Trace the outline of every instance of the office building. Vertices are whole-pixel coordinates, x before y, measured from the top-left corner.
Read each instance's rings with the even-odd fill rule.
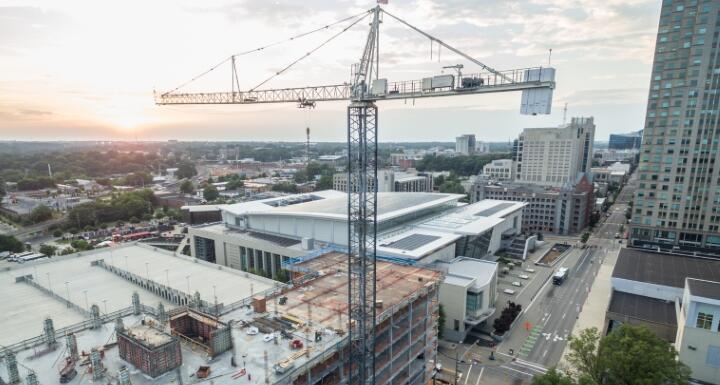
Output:
[[[628,134],[610,134],[608,145],[608,149],[613,150],[636,150],[640,149],[642,141],[643,130],[639,130]]]
[[[593,144],[595,127],[593,117],[572,118],[570,125],[558,128],[525,128],[514,145],[513,151],[516,168],[516,181],[522,183],[530,183],[539,185],[560,187],[577,179],[579,174],[589,172],[592,165]]]
[[[720,168],[715,162],[720,158],[717,95],[720,90],[717,74],[717,37],[720,32],[720,1],[664,1],[662,6],[654,58],[643,141],[638,170],[639,185],[635,196],[630,234],[631,244],[640,247],[671,249],[677,247],[688,250],[709,250],[716,254],[720,248]]]
[[[499,181],[513,181],[515,174],[515,167],[514,163],[512,159],[497,159],[499,160],[494,160],[483,167],[483,171],[482,173],[485,177]]]
[[[436,264],[446,273],[440,285],[439,298],[444,310],[446,319],[443,331],[443,338],[452,341],[464,341],[471,329],[486,320],[495,313],[496,309],[498,262],[460,257],[449,263],[440,263]]]
[[[377,175],[377,180],[378,184],[377,189],[378,192],[433,192],[433,178],[431,173],[416,173],[402,172],[390,170],[378,170]],[[347,173],[336,173],[333,177],[333,189],[339,191],[347,192],[348,185],[347,180]],[[369,177],[367,185],[368,191],[373,191],[375,188],[375,180]]]
[[[473,186],[471,192],[471,201],[476,202],[488,199],[522,202],[527,204],[523,210],[522,223],[522,232],[529,233],[577,234],[582,231],[589,225],[590,217],[594,210],[595,199],[593,183],[584,173],[574,185],[568,185],[561,188],[543,186],[531,184],[511,183],[500,183],[480,179]]]
[[[189,228],[192,256],[243,271],[249,271],[279,279],[284,278],[283,266],[289,260],[326,247],[333,247],[343,250],[347,247],[347,193],[331,190],[315,192],[221,206],[224,223]],[[402,259],[406,263],[430,263],[437,260],[449,260],[458,256],[482,258],[497,251],[515,235],[520,233],[523,203],[487,200],[468,205],[457,204],[464,195],[432,193],[391,193],[378,193],[378,238],[377,255],[390,260]]]
[[[471,134],[465,134],[456,138],[456,146],[455,153],[463,155],[470,155],[475,153],[476,145],[476,140],[475,135]]]
[[[643,325],[668,342],[673,343],[679,354],[678,359],[691,368],[691,378],[709,384],[720,384],[720,261],[712,259],[645,251],[640,249],[626,248],[621,250],[611,277],[612,293],[605,319],[605,334],[622,324]]]

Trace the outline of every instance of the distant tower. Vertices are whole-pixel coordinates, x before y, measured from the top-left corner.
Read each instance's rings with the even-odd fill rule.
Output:
[[[305,155],[306,159],[306,163],[309,163],[310,159],[310,128],[308,127],[306,127],[306,153]]]
[[[48,168],[49,178],[51,179],[53,178],[51,164],[48,163]]]
[[[566,123],[567,113],[567,108],[568,104],[567,101],[564,105],[563,112],[563,122],[562,120],[563,127]]]

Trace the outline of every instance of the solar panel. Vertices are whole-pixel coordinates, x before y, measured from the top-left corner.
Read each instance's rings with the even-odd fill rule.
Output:
[[[423,234],[413,234],[389,243],[381,245],[382,246],[398,249],[411,251],[416,249],[429,243],[441,238],[440,236],[436,236]]]
[[[513,206],[516,203],[501,203],[487,209],[481,211],[475,214],[477,216],[482,216],[487,217],[491,216],[496,213],[506,209]]]

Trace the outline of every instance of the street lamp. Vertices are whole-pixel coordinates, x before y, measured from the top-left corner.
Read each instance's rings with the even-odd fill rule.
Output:
[[[186,276],[187,288],[187,293],[189,296],[190,292],[190,275],[188,275]]]
[[[149,282],[149,262],[145,262],[146,272],[146,278]]]
[[[50,278],[50,273],[48,272],[45,274],[47,275],[48,283],[48,287],[51,292],[52,290]]]
[[[169,269],[165,268],[167,269],[164,269],[166,274],[166,284],[168,288],[170,287],[169,276]]]
[[[102,301],[104,305],[104,311],[107,316],[108,311],[107,313],[107,299],[103,299]]]
[[[85,299],[86,307],[86,309],[90,310],[89,309],[89,305],[87,293],[87,290],[83,290]]]
[[[69,281],[65,281],[66,291],[66,298],[69,303],[70,301],[69,284]]]

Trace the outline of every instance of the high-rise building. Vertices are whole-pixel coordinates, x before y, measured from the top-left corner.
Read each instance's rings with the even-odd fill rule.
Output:
[[[456,138],[456,153],[464,155],[469,155],[475,153],[476,141],[475,135],[470,134],[466,134]]]
[[[608,149],[615,150],[628,150],[639,149],[641,145],[642,141],[642,130],[626,134],[610,134],[608,145]]]
[[[718,148],[720,133],[718,112],[720,99],[720,64],[718,60],[720,37],[720,2],[711,0],[664,0],[662,6],[650,87],[644,134],[638,170],[639,183],[634,202],[630,236],[632,244],[636,246],[669,248],[676,247],[689,250],[720,249],[720,168],[715,164],[720,155]]]
[[[593,117],[572,118],[571,124],[556,128],[526,128],[515,143],[513,150],[516,167],[516,181],[523,183],[529,183],[547,186],[561,187],[569,183],[574,183],[580,174],[589,172],[592,164],[592,150],[595,127]]]

